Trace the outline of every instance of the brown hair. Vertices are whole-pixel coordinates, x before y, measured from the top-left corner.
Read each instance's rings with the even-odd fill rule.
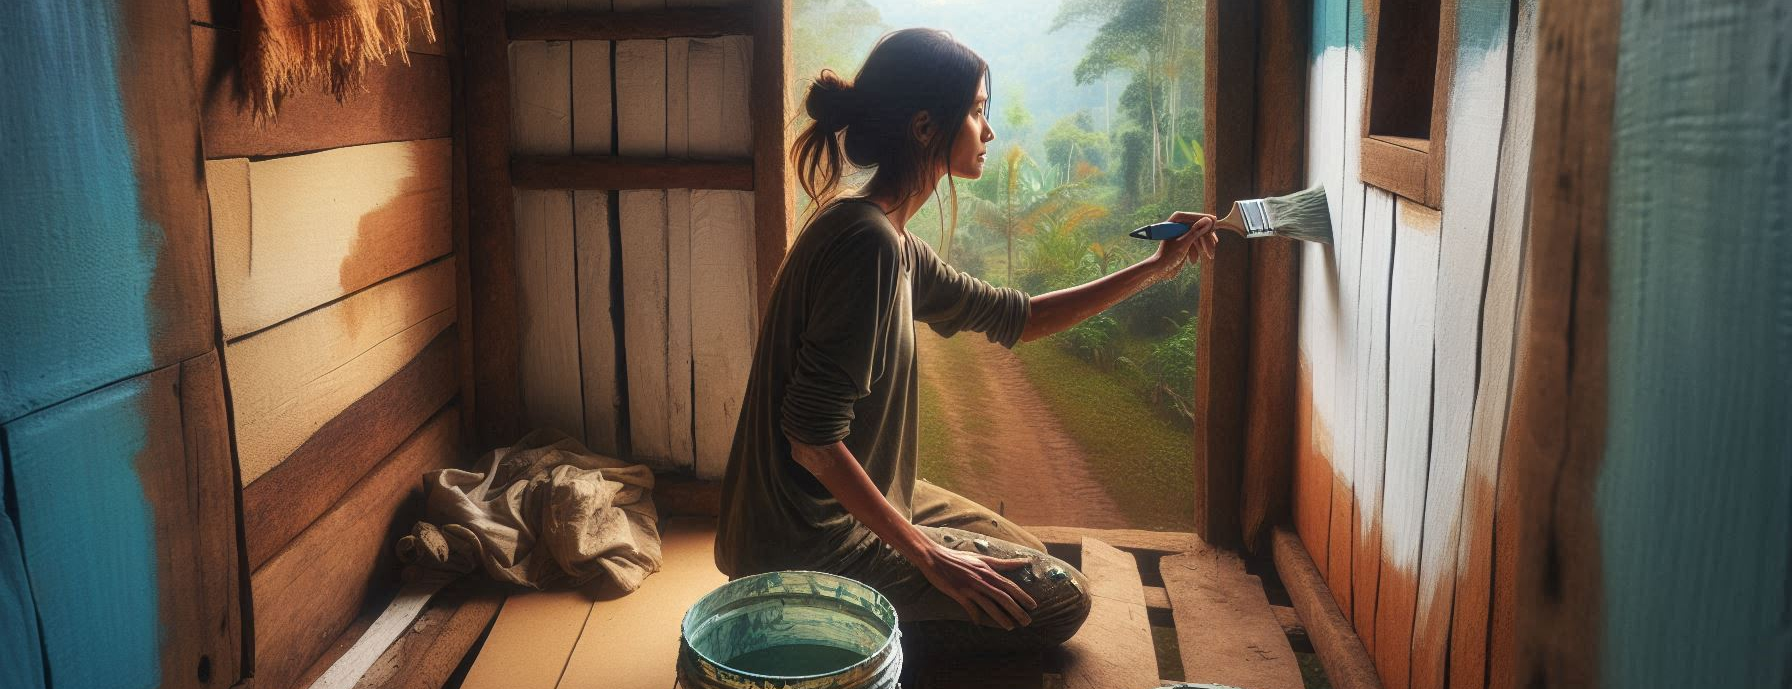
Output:
[[[948,157],[961,128],[959,124],[974,104],[978,81],[989,82],[987,62],[943,30],[911,27],[881,36],[851,83],[824,68],[808,90],[803,106],[813,122],[798,135],[789,154],[800,184],[818,209],[836,195],[847,165],[877,169],[868,187],[893,186],[899,199],[908,200],[934,182],[927,178],[936,162]],[[910,133],[912,117],[923,110],[942,133],[924,146]],[[952,185],[953,206],[956,210],[956,187]]]

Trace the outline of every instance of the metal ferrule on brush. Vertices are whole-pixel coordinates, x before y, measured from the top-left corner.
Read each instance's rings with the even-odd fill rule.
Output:
[[[1263,199],[1237,201],[1236,205],[1245,224],[1245,238],[1254,238],[1274,235],[1273,227]]]

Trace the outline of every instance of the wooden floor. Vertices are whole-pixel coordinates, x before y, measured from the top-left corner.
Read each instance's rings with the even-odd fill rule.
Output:
[[[929,650],[924,642],[907,645],[903,686],[907,689],[1141,689],[1183,679],[1259,689],[1301,689],[1302,681],[1292,648],[1260,584],[1235,556],[1202,547],[1187,534],[1044,528],[1034,530],[1060,556],[1079,566],[1092,582],[1095,605],[1079,635],[1054,652],[1015,657],[994,657]],[[680,517],[662,523],[665,567],[631,595],[617,596],[601,591],[540,592],[509,596],[461,686],[465,689],[666,689],[673,685],[681,615],[694,601],[728,580],[713,565],[713,521]],[[1174,629],[1179,652],[1161,663],[1153,638],[1153,622]]]

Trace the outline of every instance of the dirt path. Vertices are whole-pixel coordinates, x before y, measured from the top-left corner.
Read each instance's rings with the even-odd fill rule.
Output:
[[[920,365],[920,384],[939,390],[959,485],[951,488],[1025,526],[1056,525],[1096,528],[1129,528],[1129,523],[1089,468],[1090,459],[1060,424],[1054,412],[1026,376],[1021,360],[1008,350],[969,333],[947,340],[922,327],[917,328],[916,338]]]

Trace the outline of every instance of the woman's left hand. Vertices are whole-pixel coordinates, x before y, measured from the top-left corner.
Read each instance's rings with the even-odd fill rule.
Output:
[[[1161,264],[1167,266],[1174,265],[1179,270],[1185,257],[1190,263],[1196,259],[1196,252],[1207,258],[1212,258],[1219,239],[1214,227],[1215,217],[1206,214],[1189,212],[1175,212],[1168,218],[1169,222],[1185,223],[1190,225],[1190,230],[1179,237],[1161,242],[1155,257]]]

